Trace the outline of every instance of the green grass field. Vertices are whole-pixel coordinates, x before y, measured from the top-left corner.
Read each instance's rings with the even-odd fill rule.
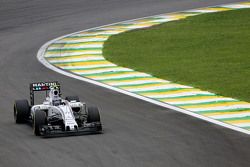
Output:
[[[145,72],[157,77],[179,83],[192,86],[222,95],[250,102],[250,9],[237,10],[210,14],[205,14],[188,18],[183,20],[175,21],[146,29],[140,30],[136,30],[112,36],[105,44],[104,49],[104,54],[105,58],[121,66],[128,67],[141,72]]]

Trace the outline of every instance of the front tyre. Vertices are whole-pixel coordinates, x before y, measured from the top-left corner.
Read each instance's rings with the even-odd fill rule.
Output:
[[[97,107],[88,107],[88,111],[87,122],[89,123],[96,122],[100,122],[100,116],[99,111]]]
[[[28,120],[30,113],[30,107],[28,101],[29,100],[16,100],[14,104],[14,119],[16,123],[24,123]]]
[[[40,136],[41,135],[41,131],[40,130],[43,125],[45,125],[46,121],[46,113],[43,111],[39,110],[35,112],[34,111],[33,119],[32,124],[33,122],[33,131],[36,136]]]
[[[88,107],[87,118],[87,123],[96,123],[97,132],[98,131],[102,131],[102,126],[100,120],[100,116],[99,111],[97,107]]]

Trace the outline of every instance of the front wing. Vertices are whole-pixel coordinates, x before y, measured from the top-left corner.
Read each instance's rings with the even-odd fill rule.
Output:
[[[102,133],[102,124],[100,122],[97,122],[93,123],[89,123],[88,126],[80,127],[77,129],[69,131],[64,130],[59,126],[55,126],[45,125],[41,127],[40,128],[40,132],[41,136],[46,138],[47,137],[52,137],[69,136],[75,136],[80,135],[95,134]]]

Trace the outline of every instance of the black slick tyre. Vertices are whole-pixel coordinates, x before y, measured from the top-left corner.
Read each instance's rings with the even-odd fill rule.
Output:
[[[81,102],[80,101],[78,96],[66,96],[65,99],[66,100],[70,102],[71,101]]]
[[[88,107],[88,112],[87,121],[88,123],[95,122],[100,122],[100,116],[99,111],[97,107]]]
[[[36,136],[40,136],[41,134],[40,130],[41,126],[45,125],[46,121],[46,113],[43,111],[39,110],[34,113],[32,123],[33,121],[33,131]]]
[[[28,120],[30,112],[30,107],[28,101],[29,100],[16,100],[14,104],[14,119],[16,123],[24,123]]]
[[[100,116],[99,111],[97,107],[88,107],[88,111],[87,120],[88,123],[97,123],[96,126],[97,131],[100,131],[98,132],[102,131],[102,126],[100,120]]]

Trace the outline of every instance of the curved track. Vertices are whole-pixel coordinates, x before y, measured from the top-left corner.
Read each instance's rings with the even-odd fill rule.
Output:
[[[227,129],[175,112],[96,86],[63,76],[47,69],[36,60],[36,53],[40,46],[47,41],[62,35],[80,30],[124,20],[151,15],[231,2],[238,2],[234,0],[219,0],[203,1],[182,0],[178,1],[172,0],[165,1],[159,0],[109,0],[105,1],[99,0],[66,1],[58,0],[51,1],[47,0],[10,0],[1,2],[0,11],[0,69],[0,117],[0,149],[0,166],[98,166],[144,166],[248,166],[250,162],[250,149],[249,136]],[[28,85],[31,81],[59,80],[62,84],[64,95],[73,95],[80,94],[81,99],[90,104],[95,104],[100,108],[105,129],[105,133],[101,135],[95,135],[45,139],[35,137],[32,133],[31,128],[25,125],[17,125],[13,123],[12,107],[14,99],[29,97]]]

